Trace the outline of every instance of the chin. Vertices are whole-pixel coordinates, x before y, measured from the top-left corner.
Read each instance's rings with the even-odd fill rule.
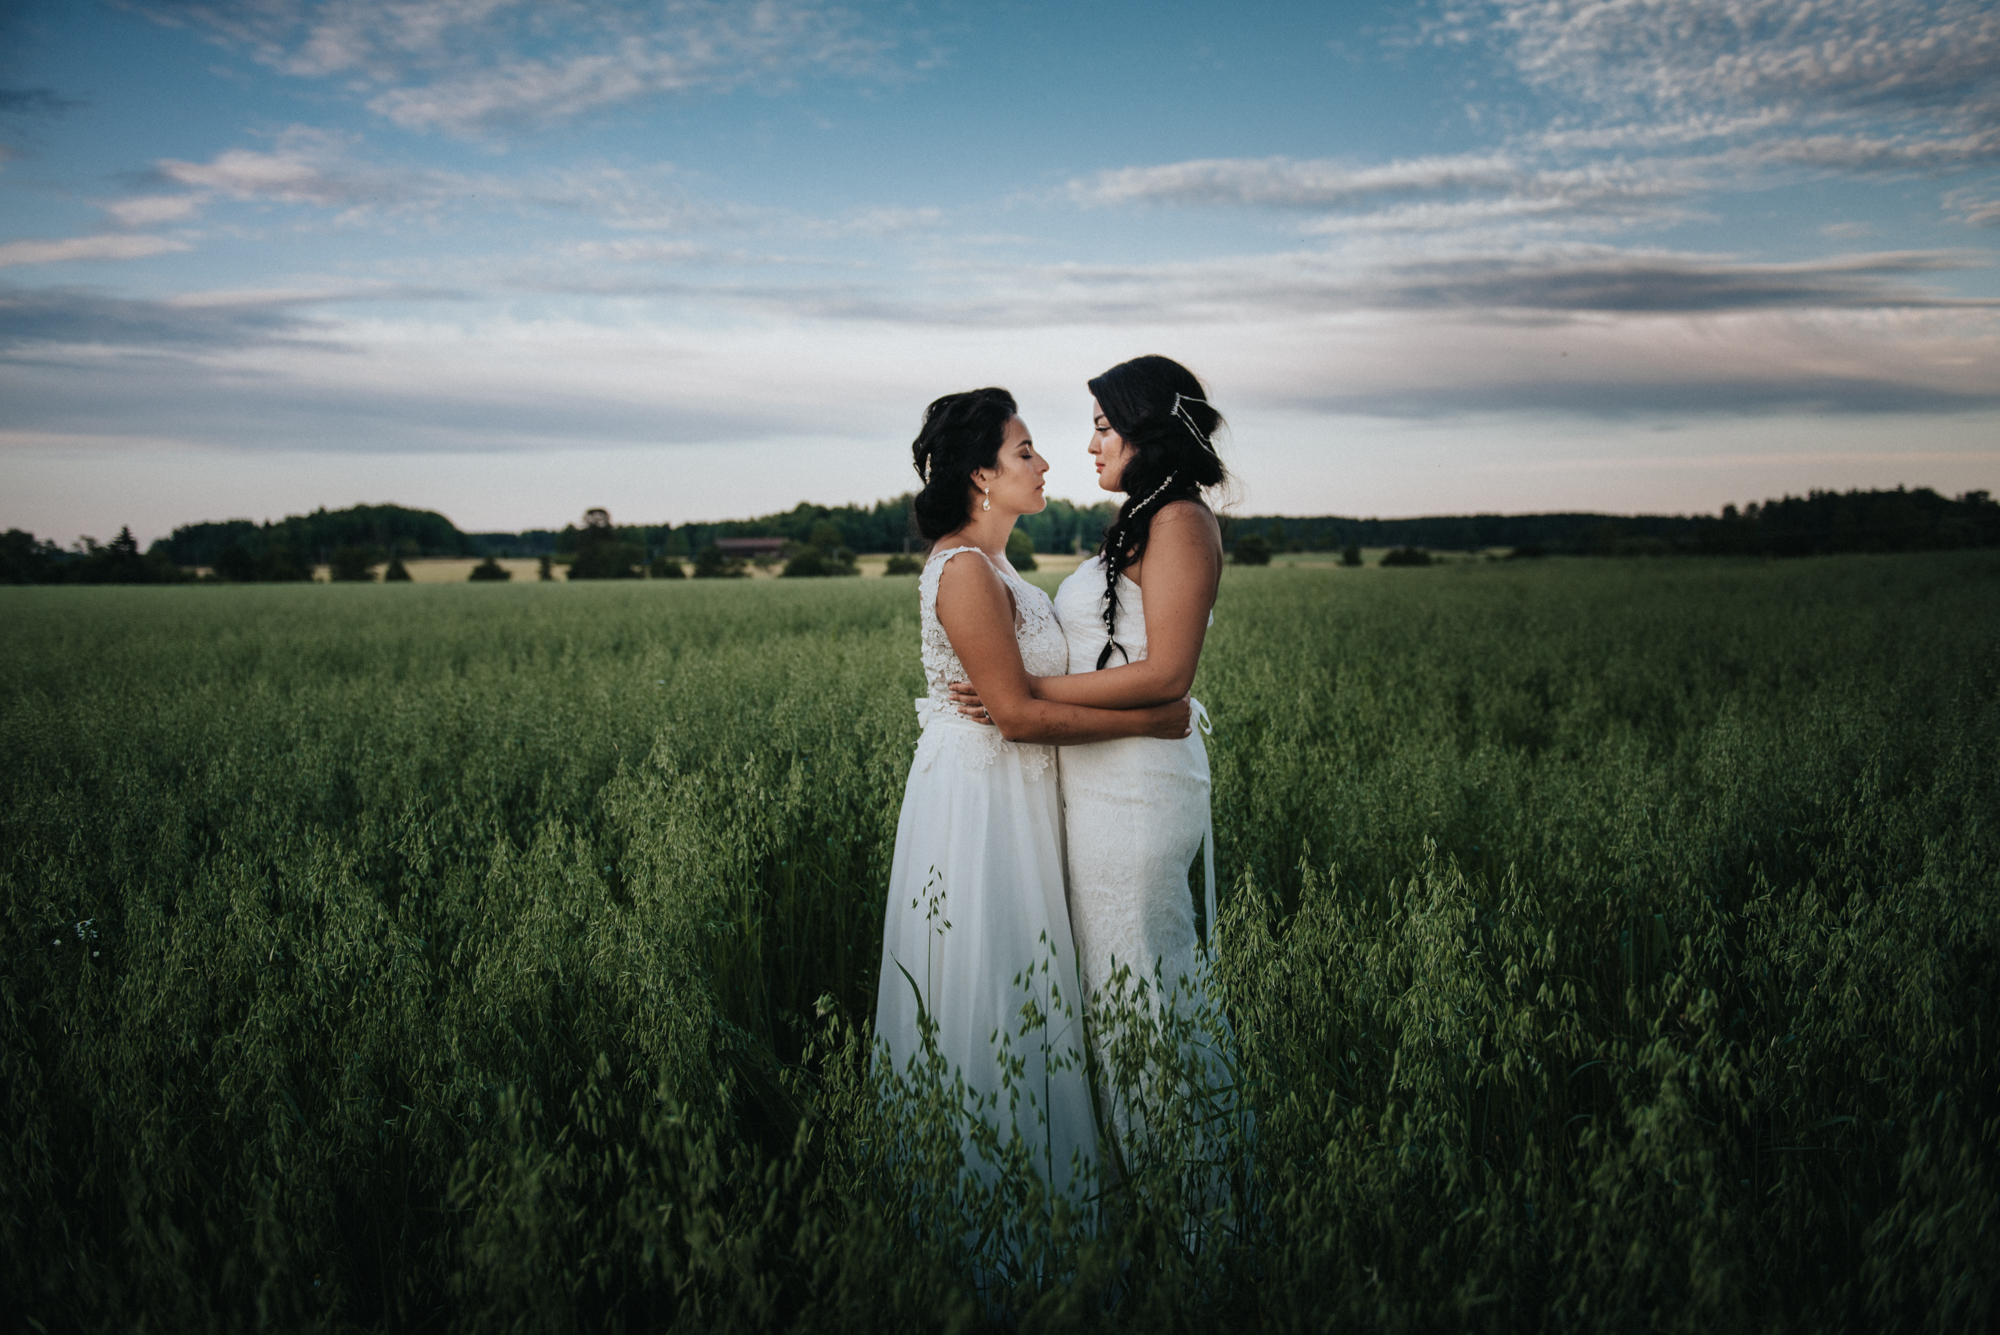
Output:
[[[1048,501],[1045,493],[1038,493],[1033,497],[1029,507],[1022,513],[1039,513],[1047,508]]]
[[[1118,479],[1103,473],[1098,473],[1097,484],[1101,490],[1116,494],[1122,489],[1118,486]]]

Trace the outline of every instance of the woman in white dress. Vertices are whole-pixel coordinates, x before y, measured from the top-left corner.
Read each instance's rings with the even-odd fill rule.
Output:
[[[1035,673],[1028,687],[1037,701],[1127,710],[1185,697],[1195,675],[1224,564],[1219,525],[1201,494],[1227,481],[1212,438],[1223,421],[1193,373],[1166,357],[1148,356],[1119,364],[1088,383],[1094,398],[1091,444],[1101,489],[1127,495],[1098,552],[1062,583],[1053,602],[1068,644],[1063,674]],[[1209,767],[1202,739],[1131,737],[1063,745],[1060,754],[1071,922],[1089,1003],[1099,1015],[1099,1056],[1114,1033],[1103,1012],[1146,989],[1153,1005],[1189,1018],[1207,1014],[1204,952],[1197,931],[1187,869],[1206,844],[1206,926],[1212,943],[1216,915]],[[1128,1064],[1110,1080],[1113,1109],[1106,1131],[1128,1139],[1143,1120],[1128,1100],[1143,1095]],[[1226,1086],[1228,1077],[1212,1043],[1201,1043],[1202,1084]],[[959,690],[960,712],[978,717],[977,690]],[[1226,1095],[1210,1100],[1210,1111],[1226,1112],[1234,1103]]]
[[[1070,657],[1047,595],[1021,579],[1005,559],[1006,539],[1019,515],[1043,510],[1046,468],[1006,390],[984,389],[942,397],[928,407],[912,456],[924,488],[914,503],[918,526],[933,545],[919,583],[922,653],[928,693],[916,706],[923,729],[906,786],[889,886],[875,1032],[898,1073],[915,1074],[936,1058],[958,1075],[1003,1144],[1017,1131],[1028,1140],[1042,1175],[1056,1191],[1074,1196],[1078,1170],[1096,1161],[1096,1128],[1084,1066],[1076,956],[1065,899],[1055,746],[1149,737],[1170,745],[1190,732],[1190,705],[1176,696],[1136,709],[1106,709],[1035,698],[1029,682],[1066,672]],[[988,727],[950,708],[950,683],[963,680],[977,688]],[[1048,1019],[1044,1027],[1023,1020],[1028,1003]]]

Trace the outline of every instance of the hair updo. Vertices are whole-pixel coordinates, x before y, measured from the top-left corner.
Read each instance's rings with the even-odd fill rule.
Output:
[[[1128,496],[1104,534],[1100,551],[1106,578],[1103,618],[1108,638],[1096,667],[1105,668],[1114,647],[1129,660],[1129,654],[1115,642],[1119,575],[1144,555],[1153,516],[1176,500],[1200,500],[1201,490],[1222,485],[1229,477],[1213,445],[1213,434],[1225,424],[1223,416],[1206,401],[1206,390],[1192,372],[1166,356],[1148,355],[1119,364],[1087,383],[1104,416],[1130,449],[1118,483]]]
[[[971,475],[976,470],[995,466],[1009,422],[1017,415],[1016,401],[1006,389],[992,387],[941,396],[926,408],[923,424],[912,446],[913,465],[924,486],[912,503],[918,531],[931,542],[964,526],[970,516]]]

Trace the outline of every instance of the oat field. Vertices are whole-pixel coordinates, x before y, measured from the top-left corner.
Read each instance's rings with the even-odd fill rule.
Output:
[[[920,689],[914,579],[0,589],[0,888],[7,954],[0,975],[0,1238],[6,1305],[35,1330],[1223,1329],[1449,1331],[1978,1330],[2000,1315],[2000,555],[1979,552],[1785,562],[1557,560],[1397,570],[1230,569],[1196,690],[1210,708],[1223,907],[1217,976],[1255,1126],[1226,1230],[1200,1226],[1215,1202],[1154,1176],[998,1282],[971,1283],[966,1248],[888,1141],[866,1060],[886,874]]]

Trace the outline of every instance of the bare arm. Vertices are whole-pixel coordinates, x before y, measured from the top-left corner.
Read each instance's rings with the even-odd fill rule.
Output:
[[[993,723],[1008,741],[1067,745],[1137,736],[1177,738],[1187,735],[1190,708],[1184,698],[1135,709],[1092,708],[1034,698],[1014,633],[1015,614],[1010,593],[995,570],[984,559],[952,559],[941,573],[937,605],[938,618]]]

